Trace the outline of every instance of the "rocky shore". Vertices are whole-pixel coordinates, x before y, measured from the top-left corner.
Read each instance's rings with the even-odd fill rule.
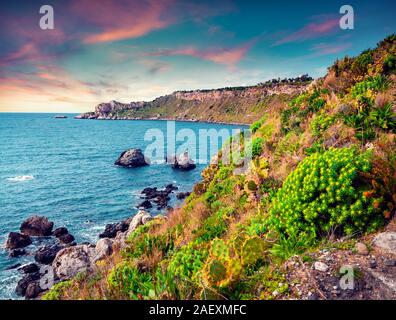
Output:
[[[181,200],[189,196],[190,192],[176,192],[179,188],[171,183],[162,188],[152,187],[144,188],[141,192],[142,203],[137,206],[138,212],[131,217],[115,223],[107,224],[99,235],[96,243],[77,243],[74,237],[65,226],[54,228],[55,224],[46,217],[33,215],[21,223],[19,231],[12,231],[8,235],[5,245],[11,260],[24,256],[32,256],[34,261],[27,264],[16,263],[7,268],[7,270],[15,270],[23,275],[18,282],[15,290],[18,295],[30,299],[36,299],[58,282],[70,279],[82,272],[90,272],[94,270],[97,261],[104,259],[112,254],[114,250],[119,250],[125,247],[128,237],[138,226],[143,225],[153,219],[162,219],[167,218],[160,214],[154,216],[147,210],[154,209],[159,211],[172,209],[168,204],[173,193],[177,200]],[[33,243],[36,249],[31,248]]]
[[[34,262],[23,265],[17,263],[6,269],[10,270],[14,269],[23,275],[18,282],[15,290],[18,295],[30,299],[36,299],[58,282],[70,279],[80,273],[94,271],[96,262],[110,256],[114,249],[122,249],[126,244],[128,236],[139,226],[144,224],[153,219],[151,214],[140,209],[136,214],[118,223],[106,225],[105,230],[99,236],[99,240],[95,243],[76,243],[73,235],[69,233],[66,227],[59,227],[53,230],[54,223],[42,216],[33,216],[22,222],[19,232],[10,232],[7,239],[5,246],[9,251],[9,257],[14,258],[23,255],[30,255],[34,256]],[[43,243],[36,251],[27,249],[34,241]],[[162,215],[155,218],[162,218]]]

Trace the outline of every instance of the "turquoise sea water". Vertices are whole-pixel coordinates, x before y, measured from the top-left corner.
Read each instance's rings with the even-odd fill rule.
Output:
[[[200,180],[200,173],[205,165],[198,165],[196,170],[185,172],[176,171],[165,164],[155,164],[141,168],[127,169],[114,166],[114,162],[122,151],[131,148],[144,148],[151,142],[143,140],[146,130],[155,128],[160,129],[166,138],[167,121],[119,121],[77,120],[71,115],[66,119],[54,119],[52,114],[32,114],[0,113],[0,295],[0,299],[16,298],[14,291],[16,283],[21,275],[15,270],[5,271],[4,269],[17,263],[23,263],[34,260],[31,255],[20,258],[9,258],[3,246],[9,231],[18,231],[21,223],[25,218],[34,214],[47,216],[57,226],[66,226],[79,242],[86,241],[95,242],[106,223],[117,222],[132,215],[137,211],[134,207],[142,201],[139,196],[140,191],[147,186],[162,187],[172,182],[179,187],[179,191],[190,191],[194,183]],[[182,129],[190,129],[197,133],[199,129],[227,129],[231,131],[236,126],[204,123],[176,122],[176,132]],[[179,205],[172,197],[171,205]],[[30,249],[34,250],[35,242]],[[213,150],[209,157],[217,150]]]

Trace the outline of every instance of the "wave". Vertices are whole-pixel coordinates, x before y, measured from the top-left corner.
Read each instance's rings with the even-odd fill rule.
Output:
[[[6,178],[7,181],[18,182],[26,181],[34,179],[34,176],[32,175],[21,175],[23,176],[18,176],[14,177]]]

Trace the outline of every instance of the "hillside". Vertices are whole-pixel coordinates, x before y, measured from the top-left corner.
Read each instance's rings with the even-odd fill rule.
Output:
[[[253,86],[247,87],[234,87],[208,90],[178,91],[168,95],[160,97],[150,102],[132,102],[127,104],[114,101],[97,105],[94,112],[83,114],[78,118],[89,119],[125,120],[132,119],[166,119],[190,121],[229,122],[235,122],[249,124],[265,115],[267,105],[272,104],[283,104],[292,97],[303,92],[313,79],[306,75],[298,78],[273,80]]]
[[[396,83],[396,35],[392,35],[379,43],[375,49],[366,51],[354,58],[347,57],[335,62],[325,77],[312,83],[300,94],[281,96],[285,103],[269,100],[262,105],[263,110],[253,114],[263,116],[250,126],[254,136],[251,143],[253,159],[247,172],[236,174],[237,165],[227,163],[226,152],[220,152],[217,160],[203,171],[202,178],[182,207],[141,225],[129,234],[126,246],[121,249],[114,247],[114,253],[97,264],[94,270],[55,285],[43,298],[48,299],[396,299],[396,244],[392,237],[396,237],[395,211],[396,197],[396,107],[395,103]],[[206,109],[195,108],[194,119],[233,120],[230,115],[211,112]],[[126,112],[131,116],[151,110],[145,115],[159,113],[161,117],[166,116],[164,108],[158,106],[117,112],[117,116]],[[343,276],[350,270],[344,266],[350,266],[354,276],[354,287],[347,289],[342,287]],[[244,108],[232,94],[229,103],[231,110],[241,112]],[[191,94],[193,105],[201,93],[182,93],[183,99]],[[177,115],[183,117],[183,113],[188,104],[184,102]],[[236,138],[229,142],[242,148],[241,142]],[[253,88],[238,91],[238,95],[257,90]],[[227,104],[215,103],[217,112]],[[172,95],[176,107],[178,93]],[[253,93],[248,99],[259,101]],[[207,94],[214,97],[216,91]]]

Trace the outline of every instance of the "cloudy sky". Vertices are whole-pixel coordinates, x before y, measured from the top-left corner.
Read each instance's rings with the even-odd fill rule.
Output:
[[[357,54],[370,47],[374,47],[379,40],[396,31],[396,4],[395,0],[359,1],[264,1],[212,0],[208,1],[166,0],[75,0],[50,1],[21,0],[0,2],[0,112],[80,112],[93,110],[96,104],[114,99],[124,102],[147,100],[178,90],[211,88],[255,84],[272,78],[297,76],[306,72],[315,77],[324,75],[327,67],[338,57]],[[340,7],[345,3],[353,6],[355,14],[355,30],[343,30],[339,29]],[[40,15],[39,10],[42,4],[53,5],[55,30],[41,30],[39,26]]]

